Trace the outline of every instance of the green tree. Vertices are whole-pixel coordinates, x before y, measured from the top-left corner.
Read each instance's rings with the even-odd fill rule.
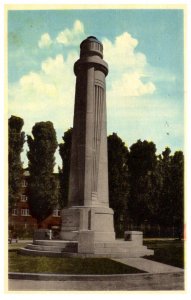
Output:
[[[172,193],[173,205],[172,203],[173,224],[177,229],[178,230],[177,235],[178,233],[179,237],[183,235],[184,225],[184,156],[182,151],[176,151],[173,156],[171,162],[171,166],[172,186],[172,190],[171,188]]]
[[[170,155],[171,153],[170,149],[166,148],[162,153],[162,155],[160,158],[161,170],[163,181],[162,187],[160,195],[160,207],[159,211],[160,219],[160,224],[163,226],[172,226],[177,228],[178,232],[176,234],[180,233],[181,234],[183,230],[184,212],[183,214],[184,206],[184,156],[182,151],[178,151],[173,154],[175,155]]]
[[[158,168],[158,176],[161,176],[162,180],[162,182],[160,194],[160,198],[159,217],[159,222],[161,226],[171,226],[173,225],[172,218],[172,204],[173,200],[171,197],[172,181],[171,162],[171,151],[169,147],[166,147],[165,149],[159,157],[159,161],[158,164],[160,167],[160,171]]]
[[[55,164],[55,156],[54,156],[57,146],[56,135],[52,122],[39,122],[34,125],[32,129],[32,136],[27,136],[27,140],[29,148],[27,155],[29,160],[29,173],[30,173],[28,190],[29,194],[29,207],[31,215],[36,219],[39,227],[41,226],[41,222],[45,219],[52,213],[53,209],[58,202],[58,194],[57,183],[53,172]]]
[[[59,168],[60,186],[60,195],[59,199],[60,205],[61,208],[66,207],[67,207],[68,201],[69,180],[70,166],[71,147],[72,141],[72,127],[65,132],[63,137],[62,138],[64,142],[59,144],[59,153],[62,159],[62,168]]]
[[[109,186],[109,198],[110,206],[114,211],[114,223],[116,234],[120,237],[124,232],[127,221],[127,207],[129,195],[128,172],[127,162],[128,160],[128,149],[125,144],[117,134],[113,133],[112,135],[108,136],[108,164]]]
[[[9,117],[8,126],[9,124],[8,131],[9,135],[8,136],[8,141],[9,145],[8,152],[8,160],[9,166],[8,170],[9,174],[9,210],[10,212],[12,208],[17,202],[20,197],[21,193],[22,170],[21,153],[23,150],[23,148],[25,136],[24,132],[21,132],[24,122],[22,118],[14,116]]]
[[[138,140],[137,142],[133,144],[130,148],[128,163],[129,171],[130,193],[128,209],[133,223],[135,225],[139,225],[147,220],[150,221],[155,213],[156,207],[156,202],[152,201],[154,198],[154,185],[156,181],[155,167],[157,163],[156,148],[155,144],[152,142]]]

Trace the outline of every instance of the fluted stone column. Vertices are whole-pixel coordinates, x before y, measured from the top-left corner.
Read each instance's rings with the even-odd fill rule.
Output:
[[[62,210],[62,219],[61,238],[67,240],[75,240],[80,241],[87,238],[92,243],[96,241],[113,241],[115,238],[113,223],[113,210],[109,208],[108,189],[108,172],[107,149],[106,112],[106,95],[105,78],[108,73],[108,68],[107,64],[103,59],[103,45],[94,37],[89,37],[80,44],[80,59],[74,65],[74,72],[76,76],[76,86],[74,116],[72,143],[70,173],[68,203],[68,208]]]

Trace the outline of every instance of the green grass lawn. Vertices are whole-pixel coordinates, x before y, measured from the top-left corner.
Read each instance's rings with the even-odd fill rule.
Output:
[[[154,251],[154,256],[149,256],[145,257],[145,258],[157,261],[163,263],[171,265],[177,267],[184,268],[184,241],[182,240],[159,240],[155,239],[157,240],[145,240],[144,243],[147,247],[153,249]]]
[[[45,257],[35,256],[35,257],[18,254],[17,249],[24,247],[27,243],[23,241],[18,243],[9,244],[9,272],[34,273],[46,273],[69,274],[122,274],[141,273],[142,271],[114,261],[104,258],[65,258]],[[174,240],[161,240],[153,239],[151,240],[145,240],[144,243],[148,248],[154,249],[154,256],[146,256],[145,258],[168,264],[174,266],[182,268],[184,267],[184,241]]]
[[[68,274],[124,274],[139,273],[143,273],[143,271],[127,266],[121,263],[116,262],[109,259],[103,258],[66,258],[44,257],[37,256],[33,257],[18,254],[16,250],[9,252],[9,272],[34,273],[45,273]]]
[[[12,250],[10,251],[14,250],[13,251],[18,249],[23,248],[26,246],[27,246],[28,242],[22,241],[17,242],[19,243],[14,243],[8,244],[8,250]]]

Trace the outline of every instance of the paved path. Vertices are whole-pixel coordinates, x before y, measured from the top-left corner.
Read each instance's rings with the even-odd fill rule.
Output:
[[[126,259],[112,259],[118,262],[131,266],[149,273],[128,274],[120,275],[63,275],[53,274],[49,275],[43,274],[22,274],[10,275],[9,284],[9,291],[82,291],[141,291],[174,290],[184,290],[184,270],[179,268],[142,258],[130,258]]]
[[[152,274],[131,274],[127,275],[122,278],[121,276],[111,279],[106,276],[105,280],[78,280],[62,281],[28,280],[19,280],[9,279],[9,291],[73,291],[160,291],[176,290],[183,291],[184,289],[184,276],[182,272],[178,273]]]
[[[120,259],[113,259],[113,260],[124,264],[144,271],[150,273],[169,273],[184,272],[184,270],[180,268],[175,267],[165,264],[150,260],[142,258],[124,258]]]

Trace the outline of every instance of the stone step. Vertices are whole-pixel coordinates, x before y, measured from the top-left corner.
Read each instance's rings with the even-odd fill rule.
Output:
[[[50,251],[46,251],[34,250],[26,248],[20,248],[19,251],[19,253],[23,255],[33,256],[37,256],[54,257],[94,257],[99,257],[99,258],[103,257],[102,255],[102,254],[84,253],[85,254],[81,253],[63,252],[59,252],[53,251],[55,252]],[[105,256],[104,257],[111,258],[111,254],[105,254]],[[118,259],[118,256],[117,257]]]
[[[118,241],[111,243],[101,243],[97,242],[94,244],[96,249],[103,248],[108,248],[113,249],[117,248],[122,249],[133,249],[141,247],[144,247],[144,249],[148,249],[146,248],[148,247],[141,244],[135,244],[132,242],[125,242],[127,241],[121,242],[116,242]]]
[[[140,246],[139,248],[138,246],[136,250],[135,249],[131,247],[125,248],[118,247],[114,247],[108,248],[110,247],[100,248],[96,248],[95,246],[95,253],[111,253],[115,252],[120,253],[128,253],[136,251],[141,251],[141,252],[144,251],[146,252],[147,250],[147,248],[143,246]]]
[[[60,247],[51,245],[40,245],[32,244],[28,244],[26,247],[27,249],[39,251],[43,251],[58,252],[77,252],[77,245],[75,244],[72,245],[68,244],[70,245],[65,245]]]
[[[77,241],[73,241],[57,240],[35,240],[34,239],[33,244],[38,245],[54,246],[65,247],[65,245],[69,245],[74,246],[72,245],[77,245],[78,243]]]
[[[25,249],[21,249],[20,253],[28,255],[42,255],[49,256],[72,257],[78,256],[85,257],[93,257],[126,258],[130,258],[146,256],[154,254],[154,251],[141,244],[137,244],[135,245],[134,241],[129,241],[117,240],[110,242],[98,242],[94,243],[94,249],[91,249],[90,253],[88,253],[87,249],[78,253],[78,241],[54,240],[34,240],[33,244],[28,244]]]
[[[145,256],[151,255],[154,253],[149,253],[145,251],[130,251],[128,252],[111,252],[113,253],[96,252],[94,255],[102,257],[117,258],[137,258]]]
[[[128,257],[137,257],[137,255],[138,255],[143,256],[148,255],[146,256],[155,254],[154,253],[154,251],[150,249],[147,249],[143,247],[139,247],[139,248],[135,250],[136,249],[129,249],[111,248],[105,248],[95,249],[95,254],[103,254],[101,255],[109,254],[113,255],[114,254],[119,254],[123,256],[124,255],[128,255]],[[140,254],[141,252],[141,255]]]
[[[144,251],[140,252],[141,251],[136,251],[125,253],[118,252],[108,253],[93,253],[95,254],[89,253],[77,253],[61,252],[43,251],[39,251],[25,248],[21,248],[19,251],[19,253],[23,255],[36,256],[56,257],[82,257],[103,258],[101,257],[110,258],[134,258],[141,257],[149,254]]]
[[[132,247],[136,246],[134,245],[136,244],[131,241],[114,241],[112,242],[105,242],[107,243],[101,242],[96,242],[95,245],[96,248],[112,248],[121,247],[123,248]],[[142,244],[141,245],[142,247]]]
[[[72,257],[73,255],[72,253],[66,252],[49,251],[32,250],[32,249],[25,248],[21,248],[20,250],[19,248],[19,254],[31,256],[37,256],[54,257]],[[74,253],[75,256],[78,253]]]

